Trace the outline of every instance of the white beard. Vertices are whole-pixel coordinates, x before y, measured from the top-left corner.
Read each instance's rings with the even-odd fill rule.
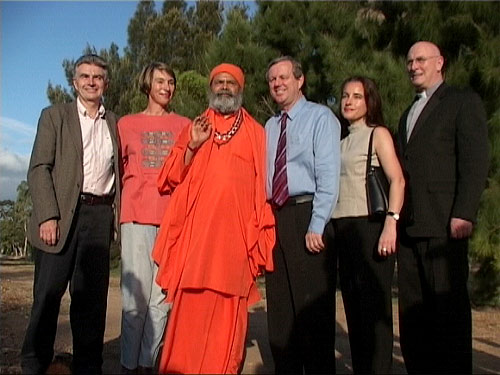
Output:
[[[222,114],[228,114],[236,112],[241,106],[243,97],[241,93],[234,95],[227,91],[221,90],[219,93],[209,92],[209,107],[216,110]],[[228,95],[222,95],[226,93]]]

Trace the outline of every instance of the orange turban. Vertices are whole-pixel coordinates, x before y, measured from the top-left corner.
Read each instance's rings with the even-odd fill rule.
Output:
[[[228,63],[223,63],[213,68],[210,74],[210,78],[209,82],[211,83],[213,79],[217,74],[222,73],[227,73],[234,77],[235,79],[238,83],[241,89],[243,89],[245,80],[244,78],[244,74],[241,68],[235,65]]]

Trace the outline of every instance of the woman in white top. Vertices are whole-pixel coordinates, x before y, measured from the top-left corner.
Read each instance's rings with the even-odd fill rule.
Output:
[[[387,374],[391,372],[393,339],[392,326],[392,308],[391,287],[395,261],[397,229],[397,223],[404,196],[404,178],[396,153],[392,137],[388,129],[384,126],[380,96],[374,81],[364,77],[351,77],[343,83],[341,91],[341,111],[340,120],[348,134],[341,142],[341,167],[340,188],[338,202],[332,216],[335,229],[336,246],[339,257],[339,274],[342,293],[347,320],[354,373],[362,373]],[[380,218],[369,217],[366,193],[365,180],[369,141],[373,130],[372,165],[382,167],[390,185],[387,216]]]

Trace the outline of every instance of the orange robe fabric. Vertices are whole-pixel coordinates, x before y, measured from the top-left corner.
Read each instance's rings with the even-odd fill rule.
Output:
[[[170,202],[163,219],[153,252],[153,258],[159,266],[157,281],[160,286],[168,291],[167,302],[174,302],[172,313],[168,323],[166,340],[160,364],[160,372],[213,372],[204,367],[193,370],[192,363],[194,357],[208,357],[208,347],[221,357],[212,359],[221,363],[219,372],[234,372],[234,365],[224,364],[223,353],[230,353],[241,362],[243,355],[233,353],[235,347],[244,350],[248,306],[260,299],[254,279],[262,270],[273,271],[272,252],[275,240],[274,219],[270,205],[266,202],[265,181],[265,131],[243,108],[243,121],[240,128],[228,143],[219,146],[211,136],[199,149],[188,166],[184,166],[184,156],[190,137],[190,127],[185,127],[165,163],[158,177],[159,192],[172,193]],[[212,127],[223,133],[230,130],[236,116],[225,118],[210,109],[204,114],[209,117]],[[239,308],[231,314],[236,318],[227,320],[224,315],[217,316],[217,312],[228,308],[219,305],[226,303],[234,309],[243,303],[244,309]],[[232,347],[224,350],[216,337],[210,338],[217,330],[222,337],[238,336],[225,345]],[[204,318],[213,320],[217,329],[209,330],[207,325],[193,325],[188,322]],[[210,313],[206,310],[207,299],[219,299]],[[243,337],[238,325],[243,323],[245,328]],[[193,347],[192,342],[207,344]],[[175,368],[168,367],[168,363],[176,363]],[[183,347],[182,342],[189,341],[190,345]],[[196,312],[199,304],[205,305]],[[192,352],[198,347],[199,354]]]
[[[242,297],[225,295],[209,290],[179,290],[174,300],[174,307],[169,317],[163,352],[159,364],[159,372],[163,374],[235,374],[241,372],[243,363],[248,322],[247,299]]]

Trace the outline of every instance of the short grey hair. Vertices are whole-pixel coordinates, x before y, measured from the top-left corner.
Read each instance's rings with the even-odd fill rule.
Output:
[[[86,54],[77,59],[74,65],[73,72],[73,77],[75,80],[76,76],[76,71],[79,66],[83,64],[86,64],[95,65],[101,68],[105,71],[105,81],[108,81],[109,77],[108,76],[108,65],[106,61],[101,57],[95,54]]]

